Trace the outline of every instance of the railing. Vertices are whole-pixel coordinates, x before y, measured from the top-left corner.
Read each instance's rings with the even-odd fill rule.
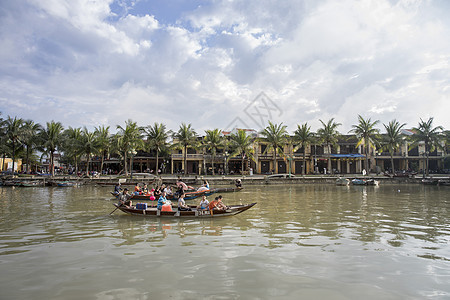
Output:
[[[215,161],[216,160],[223,161],[225,158],[225,156],[221,154],[217,154],[214,156]],[[211,154],[205,154],[204,156],[203,154],[204,159],[209,160],[211,160],[213,157]]]
[[[381,156],[386,157],[386,156],[390,157],[390,155],[389,151],[385,151],[379,154],[379,156]],[[399,152],[394,152],[393,155],[395,157],[403,157],[403,153]]]
[[[203,159],[203,154],[187,154],[187,159]],[[172,159],[184,159],[184,155],[182,154],[172,154]]]

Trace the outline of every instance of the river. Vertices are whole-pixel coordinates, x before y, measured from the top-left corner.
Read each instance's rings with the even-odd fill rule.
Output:
[[[225,204],[258,202],[253,208],[236,216],[207,220],[152,219],[126,215],[119,211],[109,214],[113,209],[109,187],[85,186],[74,188],[41,187],[25,188],[0,187],[0,299],[281,299],[450,299],[450,187],[387,184],[375,187],[320,185],[299,185],[249,186],[239,193],[223,193]]]

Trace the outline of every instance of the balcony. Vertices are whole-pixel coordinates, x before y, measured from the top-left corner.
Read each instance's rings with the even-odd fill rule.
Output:
[[[203,160],[203,154],[187,154],[187,159],[190,160]],[[172,154],[171,158],[175,160],[182,160],[184,159],[184,155],[182,154]]]
[[[390,157],[390,155],[389,151],[385,151],[381,153],[379,153],[379,156],[386,157]],[[394,152],[393,155],[393,157],[404,157],[404,155],[400,152]]]

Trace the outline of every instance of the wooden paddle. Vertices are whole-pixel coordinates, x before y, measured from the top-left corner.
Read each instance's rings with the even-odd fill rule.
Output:
[[[119,207],[123,206],[123,202],[121,205],[117,206],[116,207],[109,215],[112,215]]]

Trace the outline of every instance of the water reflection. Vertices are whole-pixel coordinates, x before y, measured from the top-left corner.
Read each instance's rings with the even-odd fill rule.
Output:
[[[440,295],[450,295],[443,278],[448,278],[448,262],[450,258],[449,201],[447,187],[440,187],[383,185],[379,187],[340,187],[329,185],[247,186],[242,192],[223,195],[227,204],[258,202],[255,207],[238,216],[219,219],[153,219],[126,215],[119,211],[110,216],[112,199],[109,195],[110,189],[90,186],[66,189],[37,187],[28,189],[0,188],[0,289],[10,293],[6,298],[26,299],[35,296],[28,291],[53,284],[53,288],[69,298],[76,298],[61,286],[61,282],[78,292],[84,288],[91,288],[85,296],[95,294],[107,297],[122,294],[141,295],[144,281],[152,282],[151,296],[163,298],[174,284],[180,289],[173,296],[190,295],[194,298],[205,298],[212,291],[207,287],[199,293],[200,283],[216,277],[217,295],[247,295],[251,298],[266,298],[270,295],[297,298],[308,293],[332,296],[334,291],[348,299],[353,298],[355,289],[369,298],[377,299],[366,291],[372,292],[380,298],[420,298],[435,291]],[[124,278],[124,271],[129,279],[124,286],[116,287]],[[40,298],[52,298],[49,294],[42,293]],[[30,287],[26,291],[21,286]]]
[[[110,217],[105,216],[111,201],[104,190],[93,187],[70,189],[44,188],[16,189],[0,188],[1,202],[0,208],[3,217],[0,223],[3,233],[2,248],[20,248],[35,244],[103,237],[111,234],[122,239],[119,244],[132,245],[143,241],[152,242],[161,242],[172,234],[184,239],[198,235],[213,236],[222,236],[226,230],[244,232],[248,230],[256,230],[265,241],[263,245],[269,248],[276,248],[291,244],[302,246],[321,246],[329,244],[336,240],[347,239],[357,240],[364,243],[382,243],[394,247],[401,247],[410,239],[427,243],[444,244],[449,241],[448,218],[448,199],[446,190],[438,189],[433,190],[423,186],[347,187],[306,185],[302,186],[249,187],[242,193],[225,194],[225,199],[228,203],[251,202],[258,202],[257,206],[245,213],[240,217],[221,219],[182,220],[174,219],[148,219],[125,215],[119,212]],[[25,233],[15,237],[14,231]]]

